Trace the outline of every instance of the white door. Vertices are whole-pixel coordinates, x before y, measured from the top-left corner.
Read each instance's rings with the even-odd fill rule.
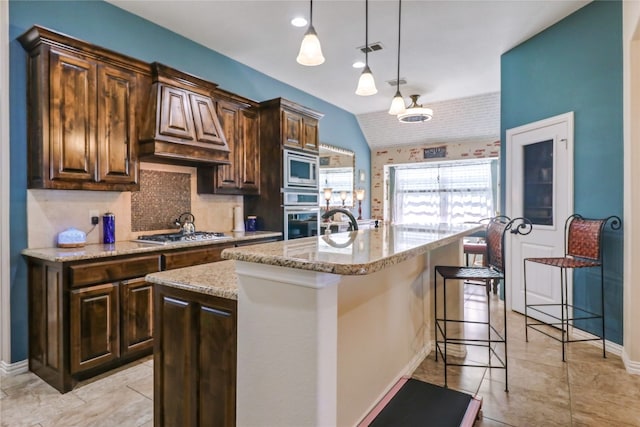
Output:
[[[565,114],[507,130],[506,193],[506,214],[511,217],[527,217],[534,223],[533,231],[527,236],[510,235],[506,240],[506,256],[508,296],[506,302],[512,310],[524,313],[524,278],[523,259],[530,257],[551,257],[564,255],[564,224],[567,217],[573,213],[573,111]],[[527,281],[527,304],[560,303],[560,269],[528,262],[526,267]],[[540,314],[528,309],[528,314],[541,320],[547,320]],[[571,301],[571,281],[569,276],[569,301]]]

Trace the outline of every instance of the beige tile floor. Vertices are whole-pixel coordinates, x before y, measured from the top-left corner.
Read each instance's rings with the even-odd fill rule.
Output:
[[[5,427],[47,427],[51,426],[80,427],[153,427],[153,364],[152,355],[111,372],[80,383],[70,392],[63,395],[30,372],[18,375],[0,377],[0,426]]]
[[[524,316],[513,312],[507,314],[509,369],[509,393],[504,392],[504,370],[464,367],[448,367],[448,387],[479,396],[483,400],[482,417],[475,426],[580,426],[607,427],[640,426],[640,375],[631,375],[626,372],[620,357],[609,353],[603,359],[601,348],[590,343],[573,343],[569,345],[566,363],[561,360],[561,344],[540,333],[529,330],[529,342],[525,342],[524,325]],[[467,318],[484,319],[486,315],[486,295],[483,287],[467,285],[465,291],[465,314]],[[414,377],[434,384],[444,385],[443,361],[436,362],[433,351],[414,373]],[[502,305],[497,296],[491,295],[492,318],[499,320],[499,330],[503,331]],[[465,362],[487,362],[486,349],[469,348]],[[465,328],[465,337],[472,337],[479,332],[472,328]],[[498,347],[496,352],[504,354]]]
[[[532,332],[528,344],[524,338],[524,321],[521,315],[510,313],[507,318],[509,350],[509,393],[504,392],[504,371],[479,368],[449,368],[449,387],[477,395],[483,399],[483,417],[475,424],[481,427],[504,426],[577,426],[611,427],[640,426],[640,376],[626,374],[620,358],[610,353],[606,359],[602,358],[600,349],[589,344],[575,343],[569,347],[567,362],[561,362],[560,344],[541,334]],[[1,426],[128,427],[152,426],[153,400],[153,360],[149,357],[105,375],[80,383],[69,393],[61,394],[31,373],[0,377],[0,420]],[[468,286],[465,295],[465,312],[467,316],[478,318],[487,314],[484,290],[478,286]],[[444,385],[443,364],[430,355],[414,373],[414,377],[439,385]],[[485,351],[469,349],[467,359],[481,361],[485,356]],[[496,296],[492,296],[492,312],[501,313],[501,305]],[[468,336],[476,332],[471,328],[466,332]]]

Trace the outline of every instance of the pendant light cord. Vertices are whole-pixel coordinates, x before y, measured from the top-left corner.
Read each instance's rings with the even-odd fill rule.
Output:
[[[365,62],[368,67],[368,49],[369,51],[368,42],[368,0],[365,0]]]
[[[397,92],[399,92],[400,78],[400,59],[401,37],[401,6],[402,0],[399,0],[399,6],[398,23],[399,21],[398,28],[398,51],[397,72]]]
[[[313,0],[310,0],[310,26],[312,26],[313,18]]]

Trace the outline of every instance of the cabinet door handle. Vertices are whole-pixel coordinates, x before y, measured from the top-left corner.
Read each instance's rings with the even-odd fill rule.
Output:
[[[232,313],[228,312],[203,306],[201,308],[202,310],[207,312],[225,317],[230,317]]]
[[[164,297],[164,301],[167,302],[182,306],[188,306],[188,302],[183,301],[175,299],[168,297]]]

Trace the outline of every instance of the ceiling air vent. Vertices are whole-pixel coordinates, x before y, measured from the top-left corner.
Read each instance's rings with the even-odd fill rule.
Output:
[[[383,46],[381,42],[372,42],[374,43],[369,43],[368,48],[368,53],[373,53],[371,52],[379,51],[383,49]],[[365,45],[355,48],[359,50],[363,53],[367,53],[367,49]]]
[[[399,84],[399,85],[403,85],[407,84],[407,82],[405,78],[400,78],[399,80],[395,79],[390,80],[386,81],[390,86],[395,87]]]

